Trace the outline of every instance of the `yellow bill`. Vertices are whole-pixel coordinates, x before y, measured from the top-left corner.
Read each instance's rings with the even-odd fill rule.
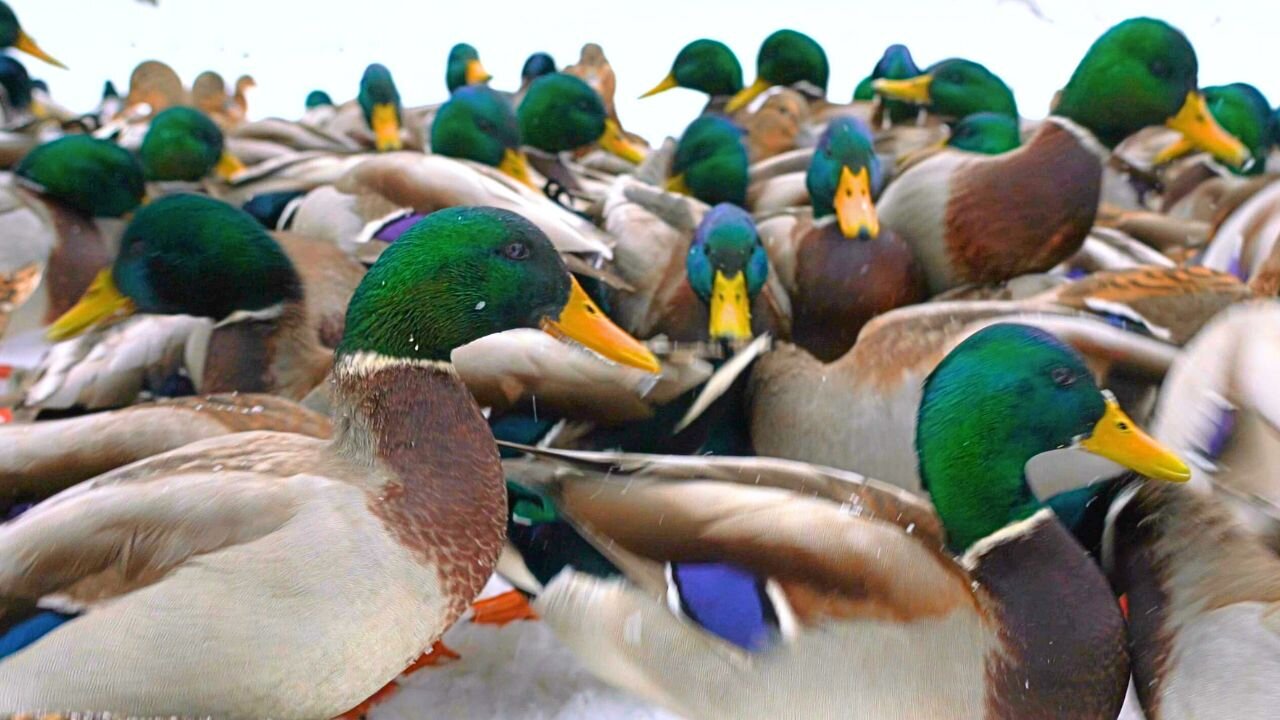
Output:
[[[833,204],[842,235],[847,238],[854,238],[864,235],[871,238],[877,238],[879,231],[878,219],[872,198],[869,170],[863,166],[856,175],[847,166],[843,165]]]
[[[19,29],[18,33],[18,37],[14,44],[14,48],[24,52],[59,68],[68,69],[65,65],[51,56],[38,46],[36,42],[28,35],[23,30]]]
[[[606,151],[634,164],[640,164],[645,158],[645,154],[626,139],[618,123],[611,119],[606,119],[604,132],[598,140],[598,144]]]
[[[670,73],[654,87],[640,96],[641,99],[649,97],[679,87],[674,73]]]
[[[750,316],[750,304],[744,272],[739,271],[727,279],[720,270],[715,270],[710,305],[710,315],[709,334],[713,340],[750,340],[752,336]]]
[[[232,178],[245,169],[245,164],[234,155],[224,151],[214,169],[215,175],[225,181],[230,181]]]
[[[725,113],[733,113],[746,106],[753,100],[772,86],[773,84],[762,78],[757,78],[751,85],[744,88],[734,95],[728,102],[725,107]]]
[[[376,149],[380,152],[401,150],[403,146],[400,136],[400,123],[398,110],[395,105],[388,103],[374,105],[371,116],[371,125],[374,132]]]
[[[132,314],[135,309],[133,301],[124,295],[117,289],[110,268],[101,271],[95,278],[79,301],[54,322],[46,332],[46,337],[53,341],[62,341],[76,336],[101,322],[118,315],[125,316]]]
[[[1154,163],[1158,165],[1169,163],[1190,153],[1195,149],[1192,143],[1184,136],[1166,146],[1158,152],[1154,159]]]
[[[1238,168],[1243,167],[1251,157],[1250,153],[1243,143],[1221,127],[1213,117],[1209,110],[1204,96],[1198,92],[1190,92],[1178,113],[1166,121],[1166,126],[1181,133],[1194,147]]]
[[[930,100],[930,90],[933,79],[932,74],[923,74],[913,78],[901,80],[884,79],[884,78],[874,80],[872,84],[875,91],[882,96],[890,99],[909,102],[917,104],[928,104]]]
[[[573,340],[607,359],[651,373],[659,373],[662,367],[656,357],[641,343],[611,321],[591,299],[581,287],[577,280],[573,279],[569,298],[558,319],[543,317],[541,324],[542,330],[555,337]]]
[[[665,186],[666,191],[686,195],[693,195],[686,182],[685,175],[681,173],[667,179]]]
[[[483,83],[488,81],[493,77],[485,69],[479,59],[468,60],[465,69],[465,80],[468,85],[474,85]]]
[[[522,151],[512,148],[507,148],[498,167],[499,170],[510,177],[535,190],[539,189],[532,180],[526,155]]]
[[[1135,424],[1119,406],[1114,396],[1106,391],[1106,408],[1103,416],[1096,424],[1089,436],[1077,442],[1077,447],[1115,462],[1149,478],[1174,482],[1186,482],[1192,476],[1189,467],[1172,451],[1151,437]]]

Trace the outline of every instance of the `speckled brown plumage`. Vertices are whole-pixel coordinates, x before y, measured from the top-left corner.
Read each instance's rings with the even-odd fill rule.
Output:
[[[995,601],[989,610],[1000,624],[1005,653],[987,658],[988,717],[1016,719],[1043,718],[1093,720],[1118,716],[1130,673],[1124,621],[1107,582],[1095,564],[1056,519],[1049,516],[1028,532],[1008,538],[985,554],[972,572],[973,578]]]
[[[945,215],[945,241],[951,264],[961,280],[969,282],[998,282],[1018,275],[1047,270],[1079,250],[1092,225],[1101,193],[1102,161],[1077,135],[1060,125],[1047,121],[1022,149],[990,158],[975,159],[956,171]]]
[[[793,301],[793,341],[822,361],[829,362],[840,357],[852,347],[861,329],[871,318],[895,308],[924,301],[926,293],[924,282],[910,249],[890,231],[885,230],[876,239],[846,239],[834,222],[812,229],[803,240],[796,259],[795,282],[797,289]]]
[[[466,387],[451,369],[392,363],[367,373],[355,374],[340,366],[334,373],[335,418],[340,418],[337,432],[347,447],[369,453],[373,462],[387,468],[397,479],[379,489],[379,498],[370,497],[369,509],[384,522],[389,531],[425,564],[435,565],[450,601],[450,616],[445,618],[445,628],[458,618],[489,579],[505,538],[506,491],[496,444],[484,418]]]

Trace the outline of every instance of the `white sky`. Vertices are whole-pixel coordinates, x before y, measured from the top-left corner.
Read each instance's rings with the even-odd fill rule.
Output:
[[[727,43],[739,56],[747,83],[752,80],[758,43],[775,28],[790,27],[813,35],[826,49],[832,68],[829,97],[844,101],[890,42],[906,43],[921,66],[957,54],[982,62],[1012,85],[1024,116],[1042,116],[1054,91],[1063,85],[1091,42],[1114,22],[1139,14],[1164,18],[1187,33],[1199,53],[1201,85],[1252,81],[1275,103],[1280,102],[1275,36],[1280,5],[1272,0],[666,0],[554,2],[550,0],[159,0],[159,7],[132,0],[9,0],[26,29],[44,48],[72,68],[67,72],[24,58],[33,75],[48,80],[56,99],[75,110],[95,107],[104,79],[113,79],[123,94],[131,70],[141,59],[158,58],[171,64],[188,83],[203,69],[217,70],[231,83],[242,71],[252,73],[261,87],[251,97],[251,115],[298,117],[308,90],[325,89],[339,102],[354,96],[364,65],[376,61],[389,66],[408,105],[444,100],[444,62],[450,44],[463,40],[476,46],[498,89],[515,89],[523,61],[533,50],[549,51],[561,66],[574,62],[584,41],[601,43],[617,73],[619,112],[625,126],[651,139],[679,132],[701,106],[700,96],[680,89],[641,102],[635,98],[665,75],[678,49],[689,40],[707,36]],[[1028,2],[1044,14],[1037,18]]]

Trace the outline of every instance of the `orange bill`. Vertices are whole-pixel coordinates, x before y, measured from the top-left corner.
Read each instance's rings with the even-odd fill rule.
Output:
[[[661,369],[659,361],[645,346],[611,321],[589,297],[575,278],[572,282],[570,297],[558,318],[543,317],[541,324],[543,330],[554,337],[572,340],[597,353],[606,359],[651,373],[658,373]]]
[[[1185,482],[1191,478],[1190,468],[1171,450],[1150,436],[1135,424],[1119,406],[1114,396],[1106,392],[1106,408],[1103,416],[1096,424],[1089,436],[1077,442],[1077,447],[1110,460],[1149,478],[1174,482]]]

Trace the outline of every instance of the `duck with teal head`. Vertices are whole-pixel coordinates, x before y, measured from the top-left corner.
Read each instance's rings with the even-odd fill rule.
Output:
[[[101,269],[109,265],[118,243],[118,220],[133,212],[143,201],[145,190],[143,171],[135,156],[111,142],[74,134],[42,145],[29,152],[13,173],[0,173],[0,194],[7,208],[2,216],[8,239],[0,256],[0,293],[6,306],[3,334],[10,336],[42,329],[73,305]]]
[[[527,159],[521,148],[519,123],[506,97],[484,85],[460,87],[437,112],[431,128],[431,148],[434,153],[481,163],[496,168],[521,183],[534,187],[529,171]]]
[[[281,432],[242,434],[191,445],[73,488],[3,527],[7,554],[41,559],[0,573],[6,599],[5,632],[20,609],[29,614],[40,597],[68,592],[79,580],[108,570],[125,547],[139,550],[140,574],[84,601],[94,611],[57,618],[61,624],[0,659],[0,705],[9,708],[94,708],[154,714],[307,718],[338,716],[385,686],[459,618],[491,574],[503,540],[505,493],[496,447],[479,408],[449,361],[454,350],[485,335],[516,328],[539,328],[577,341],[621,363],[645,362],[653,357],[601,316],[567,312],[577,288],[554,248],[535,227],[512,213],[486,208],[451,208],[426,219],[380,257],[352,299],[332,376],[337,423],[329,441]],[[314,620],[340,631],[315,636]],[[207,612],[208,598],[217,595],[218,613]],[[46,672],[53,658],[68,672]],[[317,532],[327,537],[322,549],[313,546]],[[335,582],[351,591],[335,595]],[[198,645],[202,653],[176,652]]]
[[[0,48],[14,48],[62,69],[67,69],[64,65],[40,48],[21,26],[14,11],[7,3],[0,1]]]
[[[796,86],[804,87],[806,94],[820,98],[825,97],[830,71],[828,60],[825,51],[813,38],[793,30],[785,29],[774,32],[764,40],[757,57],[757,76],[753,83],[739,91],[730,99],[725,108],[726,112],[733,113],[745,107],[753,100],[769,88],[777,86],[789,87]]]
[[[1182,33],[1160,20],[1137,18],[1119,23],[1097,40],[1087,53],[1063,91],[1055,111],[1032,138],[1018,150],[991,158],[943,151],[918,164],[891,183],[880,203],[881,219],[911,245],[924,270],[931,293],[938,293],[964,283],[999,282],[1018,275],[1047,270],[1078,251],[1093,224],[1099,202],[1103,168],[1111,148],[1128,136],[1148,126],[1164,124],[1183,133],[1199,146],[1238,166],[1248,159],[1248,150],[1213,120],[1196,85],[1197,63],[1193,47]]]
[[[709,97],[707,107],[704,111],[723,111],[729,99],[743,89],[743,75],[741,65],[732,50],[722,42],[705,38],[691,41],[679,51],[668,74],[657,85],[639,97],[646,98],[678,87],[694,90],[705,94]]]
[[[979,112],[967,116],[952,124],[950,133],[946,142],[947,146],[960,150],[987,155],[998,155],[1018,148],[1021,144],[1021,129],[1017,118],[1004,113],[988,112]]]
[[[853,99],[857,101],[873,101],[876,94],[874,82],[881,79],[900,80],[916,77],[921,73],[906,45],[894,44],[887,48],[869,76],[863,79],[855,88]],[[920,103],[902,100],[886,100],[885,108],[889,122],[894,124],[912,121],[917,117]]]
[[[583,661],[609,680],[688,717],[836,717],[859,707],[868,717],[899,717],[902,698],[911,698],[910,712],[930,716],[1100,718],[1119,714],[1130,672],[1124,620],[1106,579],[1044,503],[1046,490],[1024,473],[1029,459],[1068,446],[1118,462],[1156,480],[1184,482],[1190,474],[1182,460],[1141,431],[1093,381],[1081,357],[1050,334],[1021,325],[994,325],[961,342],[927,378],[920,403],[916,451],[934,506],[863,478],[787,461],[546,452],[549,460],[573,472],[547,472],[536,462],[508,461],[508,479],[537,489],[624,577],[597,562],[591,565],[603,578],[567,568],[554,576],[534,602],[540,615]]]
[[[368,128],[373,131],[375,149],[379,152],[400,150],[403,146],[401,132],[403,111],[399,93],[390,72],[384,65],[374,63],[368,66],[361,79],[357,100]]]
[[[225,182],[244,169],[244,164],[226,150],[222,131],[208,116],[195,108],[180,106],[164,110],[153,118],[138,153],[148,180],[155,182],[198,182],[213,174]]]
[[[744,140],[744,131],[732,121],[721,115],[703,115],[696,119],[686,128],[677,144],[666,186],[669,191],[689,195],[708,204],[727,202],[745,207],[748,178],[748,153]]]
[[[310,110],[318,107],[329,106],[334,106],[335,104],[331,96],[326,92],[322,90],[312,90],[307,96],[305,100],[305,109]]]
[[[451,48],[446,62],[446,85],[451,94],[461,87],[486,84],[492,77],[485,69],[479,58],[479,54],[475,47],[465,43],[458,43]]]
[[[1259,175],[1266,172],[1268,156],[1278,139],[1273,128],[1273,114],[1267,98],[1255,87],[1247,83],[1233,83],[1228,85],[1207,87],[1203,89],[1206,104],[1215,121],[1226,131],[1241,141],[1249,151],[1250,159],[1243,168],[1231,167],[1232,171],[1244,175]],[[1155,158],[1157,164],[1167,163],[1191,152],[1196,148],[1184,136],[1161,150]]]

